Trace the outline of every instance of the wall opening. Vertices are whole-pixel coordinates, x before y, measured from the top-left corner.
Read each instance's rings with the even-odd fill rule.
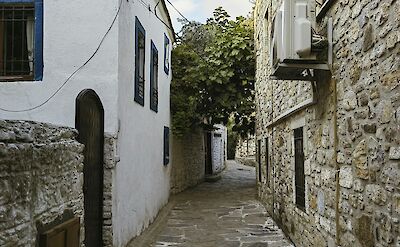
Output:
[[[295,158],[295,183],[296,203],[297,207],[303,210],[305,210],[305,183],[304,164],[304,160],[303,137],[303,127],[294,130],[294,136]]]
[[[103,165],[104,153],[104,110],[99,97],[93,90],[86,89],[79,94],[76,100],[76,128],[79,132],[78,141],[85,145],[84,154],[84,184],[83,188],[84,196],[84,213],[85,235],[85,247],[93,247],[102,246],[103,210],[103,185],[104,169]]]

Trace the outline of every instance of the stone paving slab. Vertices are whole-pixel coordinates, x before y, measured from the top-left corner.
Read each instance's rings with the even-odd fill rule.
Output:
[[[284,235],[281,229],[279,229],[260,202],[256,201],[255,169],[230,161],[227,168],[222,174],[222,179],[214,183],[204,183],[193,189],[183,192],[174,198],[175,204],[169,213],[163,224],[159,226],[160,230],[146,237],[150,241],[144,246],[163,247],[171,246],[188,247],[276,247],[294,246]]]

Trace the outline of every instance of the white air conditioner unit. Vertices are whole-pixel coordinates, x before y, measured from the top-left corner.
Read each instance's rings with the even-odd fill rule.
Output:
[[[271,63],[273,67],[273,71],[272,76],[277,79],[300,80],[308,80],[309,78],[305,76],[303,72],[308,69],[317,70],[329,70],[328,61],[322,61],[318,59],[318,54],[326,48],[331,48],[332,44],[331,32],[332,28],[328,28],[328,38],[323,37],[315,33],[313,28],[315,11],[312,10],[309,4],[309,0],[283,0],[281,7],[278,10],[273,21],[273,25],[270,56],[271,56]]]

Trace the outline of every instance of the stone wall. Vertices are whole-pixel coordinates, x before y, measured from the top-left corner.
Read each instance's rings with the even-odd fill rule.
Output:
[[[104,173],[103,202],[103,247],[113,247],[113,235],[112,212],[112,187],[113,172],[115,171],[115,167],[118,161],[117,152],[116,154],[117,146],[117,139],[115,136],[105,133],[104,142]]]
[[[258,0],[255,11],[256,24],[257,70],[256,96],[257,110],[256,139],[261,141],[262,149],[263,179],[259,186],[259,194],[269,211],[297,246],[396,246],[400,246],[400,153],[400,17],[399,13],[400,2],[395,0],[355,0],[335,1],[322,21],[317,23],[316,28],[320,33],[324,32],[328,16],[332,16],[334,23],[334,60],[332,75],[317,74],[317,104],[309,107],[278,123],[273,121],[284,112],[301,103],[312,98],[311,82],[270,80],[269,49],[269,42],[272,19],[281,1]],[[301,210],[295,205],[294,133],[293,129],[303,127],[305,160],[304,167],[306,182],[306,210]],[[269,150],[269,157],[265,157],[266,143]]]
[[[36,246],[36,242],[39,232],[43,232],[56,225],[72,217],[81,217],[81,241],[84,237],[83,218],[83,151],[84,146],[76,141],[77,132],[73,129],[41,123],[18,121],[10,121],[0,120],[0,246]]]
[[[192,187],[196,185],[204,180],[205,172],[204,135],[202,131],[198,130],[182,137],[173,136],[172,143],[171,148],[172,146],[171,179],[171,193],[175,194],[180,192],[188,188]]]

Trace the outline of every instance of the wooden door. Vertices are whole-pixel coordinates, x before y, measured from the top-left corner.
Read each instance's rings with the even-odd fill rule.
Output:
[[[96,93],[92,90],[87,89],[81,92],[78,96],[76,102],[76,127],[79,132],[78,141],[85,145],[84,154],[84,204],[85,244],[86,247],[97,247],[102,246],[103,198],[103,176],[104,172],[103,168],[104,136],[104,112],[101,101]]]
[[[52,228],[44,233],[40,234],[39,239],[39,247],[79,247],[80,245],[79,237],[80,225],[80,220],[76,217],[65,222]]]
[[[204,136],[205,148],[205,174],[208,175],[212,175],[213,171],[212,166],[212,137],[211,132],[206,132]]]

